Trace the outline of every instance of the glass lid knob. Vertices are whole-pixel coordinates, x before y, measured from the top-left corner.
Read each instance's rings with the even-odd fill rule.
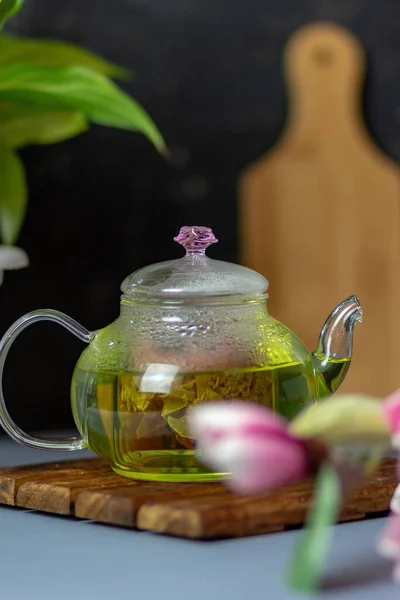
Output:
[[[185,248],[187,255],[199,254],[204,255],[207,248],[211,245],[218,242],[218,239],[215,237],[211,228],[200,226],[182,226],[178,235],[173,239]]]

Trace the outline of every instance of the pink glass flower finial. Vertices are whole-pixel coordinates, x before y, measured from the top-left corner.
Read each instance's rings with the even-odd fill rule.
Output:
[[[173,239],[185,248],[187,254],[205,254],[207,247],[214,243],[218,243],[218,239],[215,237],[211,228],[200,226],[182,226],[178,235]]]

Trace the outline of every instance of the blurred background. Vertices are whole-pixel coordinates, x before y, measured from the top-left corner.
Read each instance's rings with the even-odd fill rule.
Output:
[[[209,251],[212,257],[230,261],[239,261],[238,239],[237,180],[244,168],[273,146],[282,131],[287,112],[287,98],[282,72],[282,51],[289,35],[301,25],[320,19],[344,25],[356,34],[367,52],[368,70],[364,94],[364,115],[370,131],[380,147],[394,160],[400,160],[400,39],[398,33],[400,4],[395,0],[291,0],[118,0],[30,0],[6,30],[28,36],[56,38],[78,43],[135,72],[133,80],[122,85],[147,109],[164,135],[172,156],[168,164],[142,135],[92,126],[90,131],[70,141],[45,147],[31,147],[21,152],[27,171],[30,194],[27,217],[18,243],[30,255],[30,268],[7,273],[0,294],[0,334],[20,315],[37,308],[54,308],[67,313],[90,329],[102,328],[118,316],[120,285],[125,276],[141,266],[181,255],[179,247],[171,240],[183,223],[212,226],[220,242]],[[27,430],[73,427],[69,398],[70,377],[83,344],[54,324],[41,324],[27,330],[13,345],[6,367],[4,388],[11,415]]]

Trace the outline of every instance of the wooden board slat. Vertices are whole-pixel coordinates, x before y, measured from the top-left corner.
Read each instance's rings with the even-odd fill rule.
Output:
[[[74,509],[75,501],[79,494],[91,489],[98,489],[121,485],[121,477],[112,472],[111,468],[105,467],[104,470],[99,470],[92,473],[76,474],[60,474],[59,478],[44,481],[38,480],[27,481],[20,486],[17,492],[16,501],[16,506],[47,512],[66,515],[70,514],[74,514]],[[125,485],[135,485],[135,482],[128,481]]]
[[[88,472],[93,472],[106,467],[107,463],[101,459],[93,458],[95,459],[85,459],[42,464],[26,465],[15,467],[0,468],[0,504],[15,505],[17,492],[20,486],[26,482],[31,481],[34,477],[39,475],[41,480],[49,480],[53,478],[59,478],[73,473],[77,476],[85,475]]]
[[[180,498],[187,498],[194,499],[204,497],[210,497],[229,494],[223,484],[213,483],[196,484],[190,483],[186,484],[162,483],[142,483],[129,487],[125,485],[114,489],[94,490],[81,493],[76,499],[75,508],[75,516],[105,523],[131,527],[136,526],[137,514],[140,507],[154,501],[168,502]]]
[[[252,497],[211,497],[199,498],[194,502],[187,500],[179,500],[167,503],[162,502],[151,502],[143,506],[139,511],[137,525],[139,529],[196,539],[214,539],[240,537],[261,534],[283,530],[287,527],[302,524],[311,505],[313,487],[311,481],[303,490],[298,491],[300,484],[273,493]],[[362,519],[366,514],[358,509],[355,504],[350,504],[343,510],[342,520],[353,520]]]
[[[311,505],[313,486],[313,481],[304,481],[274,492],[253,497],[239,497],[232,495],[225,497],[209,497],[197,498],[195,502],[188,500],[177,500],[170,502],[149,502],[140,508],[137,519],[137,528],[183,537],[207,539],[261,534],[284,529],[289,526],[302,524]],[[396,471],[396,461],[392,459],[385,459],[374,476],[363,485],[343,508],[340,518],[340,522],[361,519],[366,515],[388,510],[391,498],[398,482]]]
[[[305,480],[271,493],[248,497],[238,496],[230,492],[220,483],[158,483],[128,480],[115,474],[105,462],[99,459],[73,461],[0,469],[0,504],[13,505],[61,515],[69,515],[94,521],[194,539],[232,538],[281,531],[287,527],[298,526],[303,523],[312,501],[313,480]],[[365,483],[343,509],[340,521],[351,521],[388,510],[391,498],[397,484],[396,459],[385,459],[372,478]]]

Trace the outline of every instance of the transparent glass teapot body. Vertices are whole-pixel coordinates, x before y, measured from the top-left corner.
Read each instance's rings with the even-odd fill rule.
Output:
[[[0,400],[0,419],[3,426],[14,439],[33,447],[68,450],[86,447],[107,460],[115,472],[130,478],[163,481],[203,481],[223,478],[227,474],[211,472],[196,459],[195,442],[186,427],[186,411],[198,402],[237,399],[258,403],[271,408],[290,419],[307,404],[335,391],[345,376],[350,364],[353,328],[356,321],[361,319],[361,310],[357,299],[352,295],[333,311],[322,329],[317,351],[311,354],[300,340],[287,328],[268,314],[266,303],[268,282],[258,274],[242,267],[208,259],[205,254],[208,238],[199,239],[198,231],[204,234],[203,228],[189,228],[193,233],[188,243],[198,242],[193,253],[187,251],[185,259],[154,265],[137,272],[124,280],[120,317],[110,325],[96,332],[90,332],[68,317],[54,311],[37,311],[25,316],[12,326],[0,342],[0,376],[11,341],[30,323],[42,319],[57,321],[88,344],[79,359],[72,377],[71,396],[73,414],[81,440],[42,440],[25,434],[14,424],[6,410],[2,394]]]

